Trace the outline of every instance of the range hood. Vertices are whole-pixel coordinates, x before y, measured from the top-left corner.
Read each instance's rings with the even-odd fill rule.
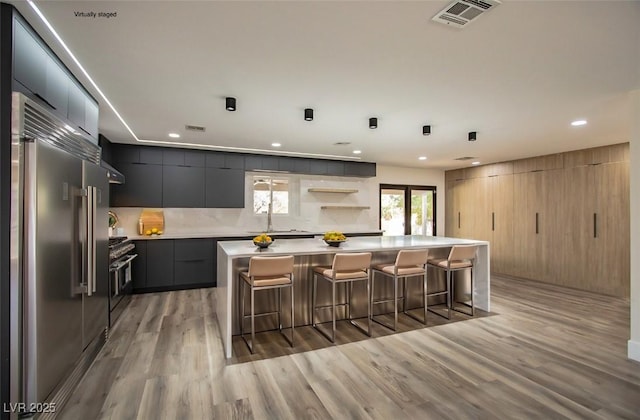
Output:
[[[107,176],[110,184],[124,184],[125,182],[125,176],[109,164],[103,160],[101,162],[101,166],[107,170]]]

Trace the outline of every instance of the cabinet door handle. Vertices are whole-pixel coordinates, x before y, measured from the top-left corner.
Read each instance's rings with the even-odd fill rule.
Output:
[[[535,233],[538,234],[539,234],[539,214],[537,211],[535,214]]]
[[[495,214],[496,213],[492,212],[492,231],[495,231]]]
[[[83,131],[85,133],[89,135],[93,135],[90,133],[85,129],[81,126],[79,126],[79,129]]]
[[[35,96],[44,102],[50,107],[54,110],[57,110],[57,108],[53,105],[46,99],[44,97],[37,93],[34,93]]]
[[[458,228],[462,227],[461,226],[461,219],[460,212],[458,212]]]
[[[597,238],[597,213],[594,213],[593,216],[593,237],[596,238]]]

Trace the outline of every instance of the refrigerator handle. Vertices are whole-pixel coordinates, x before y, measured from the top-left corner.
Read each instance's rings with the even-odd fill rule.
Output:
[[[96,292],[97,282],[97,242],[96,229],[97,221],[98,191],[97,187],[92,187],[93,192],[92,197],[92,203],[91,207],[92,211],[92,257],[91,255],[92,261],[92,270],[91,274],[92,282],[92,289],[94,294]]]
[[[93,210],[93,194],[94,192],[92,187],[88,186],[86,189],[87,193],[86,220],[86,247],[87,251],[86,256],[86,272],[87,294],[88,296],[92,296],[93,292],[93,276],[94,268],[93,264],[94,258],[94,241],[93,218],[94,211]]]

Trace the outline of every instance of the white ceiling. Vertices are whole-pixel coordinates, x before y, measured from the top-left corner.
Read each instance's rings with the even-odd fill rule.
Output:
[[[450,3],[441,1],[369,1],[191,2],[183,1],[97,2],[40,1],[36,3],[139,139],[169,141],[168,132],[181,133],[180,142],[271,150],[271,142],[282,142],[281,151],[351,156],[354,149],[361,149],[361,160],[409,167],[450,168],[468,165],[453,158],[471,155],[486,163],[629,141],[630,121],[628,91],[640,88],[640,1],[506,1],[461,31],[432,21],[432,17]],[[100,102],[100,131],[111,140],[125,144],[136,141],[25,2],[13,2],[29,21]],[[113,18],[81,18],[73,12],[117,12]],[[230,113],[224,109],[224,96],[236,96],[239,110]],[[184,131],[185,124],[206,126],[204,134]],[[303,121],[303,108],[315,108],[315,121]],[[590,122],[584,127],[570,127],[569,122],[580,117]],[[368,129],[368,117],[378,117],[379,129]],[[423,124],[431,124],[432,136],[422,136]],[[478,132],[477,142],[466,141],[469,130]],[[349,141],[351,146],[334,146],[334,142]],[[428,156],[427,161],[417,161],[419,155]]]

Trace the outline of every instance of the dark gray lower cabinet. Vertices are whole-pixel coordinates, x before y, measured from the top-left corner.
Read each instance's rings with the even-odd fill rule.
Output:
[[[215,285],[215,279],[213,273],[213,239],[184,239],[180,240],[175,240],[175,266],[174,285],[193,285],[198,284],[204,286],[211,286]]]
[[[133,286],[135,292],[151,292],[202,287],[211,287],[216,285],[214,271],[215,258],[214,253],[214,240],[209,238],[201,239],[156,239],[136,241],[136,252],[138,256],[133,263]]]
[[[161,239],[159,240],[151,240],[147,241],[147,277],[145,285],[146,288],[160,288],[174,285],[174,240],[169,240]]]
[[[143,240],[141,241],[134,241],[136,247],[135,252],[138,256],[133,260],[132,265],[132,274],[133,290],[146,288],[147,268],[147,245],[148,241]]]
[[[245,180],[244,170],[238,169],[206,168],[205,179],[205,207],[210,208],[244,208]]]

